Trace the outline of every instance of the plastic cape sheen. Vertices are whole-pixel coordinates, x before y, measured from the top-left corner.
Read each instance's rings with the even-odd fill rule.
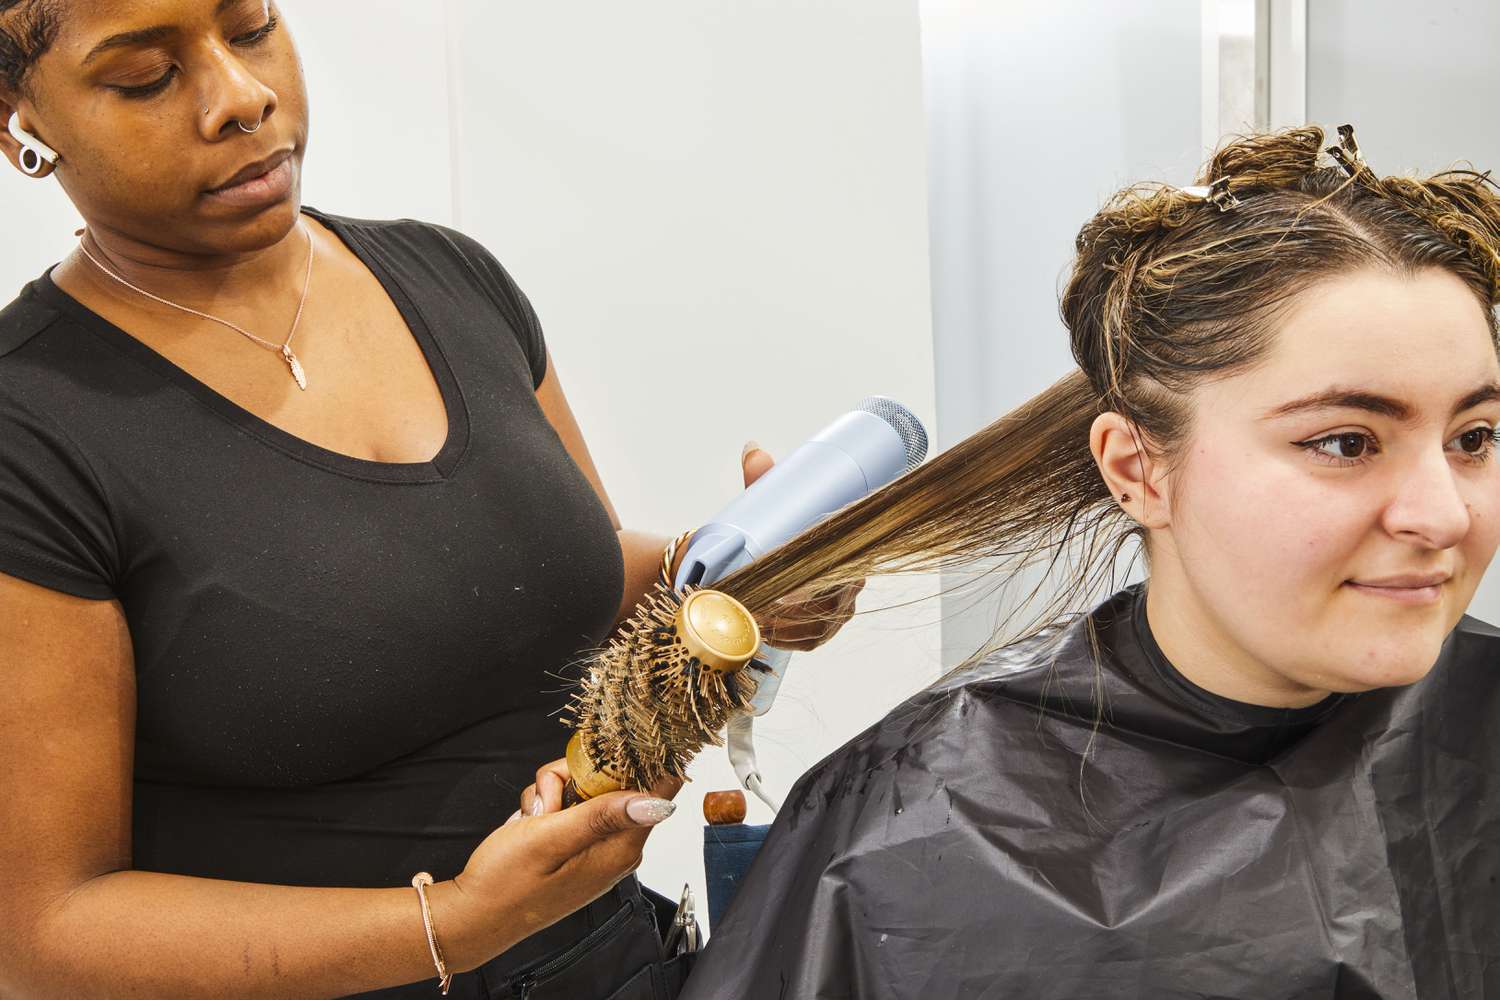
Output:
[[[1141,588],[1124,590],[1092,612],[1102,652],[1095,659],[1082,617],[1050,638],[1014,646],[912,698],[800,779],[682,995],[685,1000],[1144,998],[1477,1000],[1500,994],[1500,630],[1468,617],[1455,628],[1429,676],[1412,686],[1330,698],[1308,709],[1273,709],[1229,701],[1189,684],[1165,659],[1146,626]]]

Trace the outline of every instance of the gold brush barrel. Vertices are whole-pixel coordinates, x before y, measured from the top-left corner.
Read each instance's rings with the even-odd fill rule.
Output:
[[[723,675],[736,673],[750,663],[761,645],[761,635],[755,619],[744,605],[729,595],[709,588],[690,591],[681,601],[672,620],[672,642],[657,642],[660,655],[633,668],[650,671],[687,663]],[[574,733],[568,744],[566,754],[571,777],[564,791],[564,805],[573,805],[590,798],[626,787],[626,781],[619,769],[596,763],[590,756],[582,731]],[[632,620],[632,628],[645,629],[649,616],[641,615]],[[674,706],[662,705],[662,711],[670,711]]]

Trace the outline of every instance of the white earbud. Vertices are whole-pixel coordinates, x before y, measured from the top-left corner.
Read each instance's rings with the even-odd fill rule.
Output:
[[[28,174],[35,175],[42,169],[43,160],[49,164],[55,164],[59,157],[58,153],[19,126],[19,112],[13,112],[8,122],[8,131],[23,147],[21,158],[22,169]]]

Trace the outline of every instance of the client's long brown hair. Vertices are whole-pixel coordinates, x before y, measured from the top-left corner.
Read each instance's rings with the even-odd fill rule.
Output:
[[[1314,126],[1234,139],[1216,153],[1197,182],[1234,196],[1216,201],[1165,184],[1140,185],[1120,191],[1081,230],[1061,309],[1078,367],[1055,385],[932,460],[715,584],[760,616],[793,591],[825,589],[876,575],[956,569],[981,564],[1003,577],[1042,563],[1054,598],[1028,623],[1028,633],[1046,625],[1109,574],[1123,545],[1141,532],[1110,496],[1090,454],[1089,431],[1096,414],[1112,409],[1130,419],[1148,447],[1170,465],[1192,427],[1185,393],[1202,380],[1230,375],[1254,363],[1267,350],[1278,316],[1298,293],[1334,273],[1372,265],[1407,274],[1428,267],[1444,268],[1466,282],[1496,332],[1494,306],[1500,293],[1500,203],[1488,174],[1457,168],[1424,179],[1378,176],[1365,165],[1349,131],[1333,152],[1333,164],[1321,163],[1324,133]]]

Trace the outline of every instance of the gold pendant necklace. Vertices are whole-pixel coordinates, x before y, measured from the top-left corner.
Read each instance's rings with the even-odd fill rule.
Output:
[[[306,275],[296,315],[286,340],[279,345],[265,340],[230,322],[170,301],[153,294],[131,283],[111,270],[94,257],[81,242],[79,249],[97,266],[111,277],[137,292],[163,304],[230,327],[254,342],[281,355],[299,389],[306,391],[307,382],[304,370],[299,360],[289,346],[299,323],[308,293],[315,250],[315,245],[310,230],[299,220],[298,224],[308,238],[309,252]]]
[[[299,361],[288,345],[282,345],[281,352],[293,377],[300,389],[305,391],[307,385],[304,371]]]

